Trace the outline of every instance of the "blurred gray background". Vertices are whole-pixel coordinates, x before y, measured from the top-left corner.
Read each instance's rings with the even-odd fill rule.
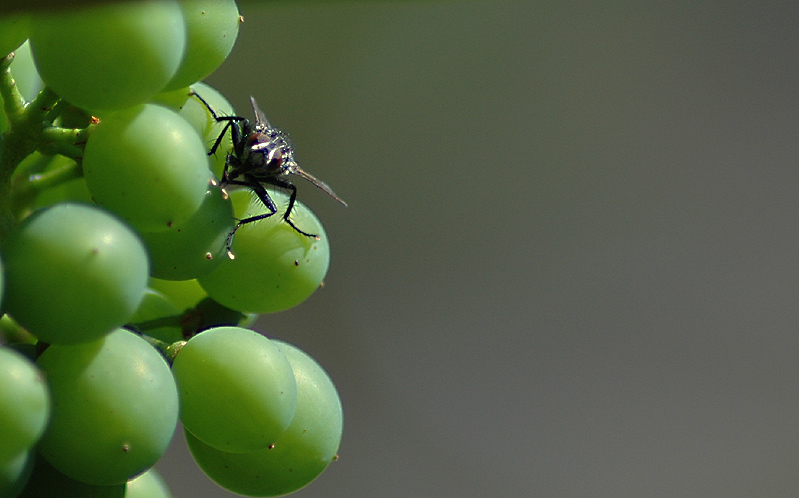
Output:
[[[241,3],[244,24],[229,60],[206,81],[224,93],[242,115],[250,115],[248,96],[254,95],[272,122],[290,131],[302,166],[331,185],[351,206],[345,209],[308,184],[300,184],[300,197],[323,221],[333,248],[326,287],[295,309],[260,319],[259,331],[294,343],[312,354],[334,378],[344,403],[345,429],[339,461],[295,497],[706,497],[795,496],[799,494],[798,308],[799,108],[799,3],[793,2],[367,2]],[[158,466],[176,498],[233,497],[207,480],[189,458],[182,439],[178,438]]]

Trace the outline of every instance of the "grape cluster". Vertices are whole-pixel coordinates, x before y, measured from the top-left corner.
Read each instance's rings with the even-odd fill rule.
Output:
[[[37,12],[0,18],[0,57],[0,95],[5,113],[0,113],[0,350],[0,497],[168,497],[169,490],[152,468],[168,446],[180,420],[194,460],[211,479],[228,490],[248,496],[275,496],[290,493],[310,483],[336,458],[342,432],[341,400],[326,371],[300,348],[247,329],[257,315],[295,307],[319,288],[329,265],[329,246],[322,225],[309,209],[297,201],[291,213],[291,220],[318,237],[306,237],[276,215],[240,227],[231,248],[236,258],[227,257],[226,240],[238,220],[264,212],[264,205],[246,188],[229,193],[218,187],[232,139],[216,116],[236,115],[224,96],[201,81],[224,61],[236,40],[241,18],[234,0],[153,0],[107,4],[51,14]],[[287,209],[289,197],[280,191],[269,191],[280,214]],[[207,150],[222,135],[219,153],[209,156]]]

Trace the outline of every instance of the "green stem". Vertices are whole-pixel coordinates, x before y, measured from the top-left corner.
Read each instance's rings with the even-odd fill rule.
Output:
[[[39,149],[43,153],[49,155],[56,154],[60,154],[73,159],[78,162],[82,162],[83,150],[84,145],[95,125],[93,124],[85,128],[64,128],[53,126],[42,129],[40,135],[42,144]]]
[[[187,341],[180,341],[170,344],[142,333],[134,328],[133,331],[141,337],[160,352],[171,366],[174,359],[180,350]]]
[[[169,359],[167,352],[170,344],[155,338],[148,336],[144,334],[140,334],[141,337],[160,352],[168,361]]]
[[[0,243],[4,240],[17,224],[20,203],[30,200],[42,190],[80,175],[84,146],[96,123],[83,128],[66,128],[53,126],[53,122],[62,112],[64,105],[58,95],[45,86],[31,102],[26,102],[15,83],[10,68],[14,53],[0,59],[0,94],[3,100],[3,108],[8,121],[8,128],[0,138]],[[37,150],[46,155],[58,154],[71,158],[77,163],[43,174],[26,177],[25,172],[15,172],[24,159]]]
[[[19,118],[24,111],[26,103],[17,86],[10,71],[10,66],[14,59],[14,54],[13,52],[0,59],[0,95],[3,99],[5,113],[9,122],[19,121]]]

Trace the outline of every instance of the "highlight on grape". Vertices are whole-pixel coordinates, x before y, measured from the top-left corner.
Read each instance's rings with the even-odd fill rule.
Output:
[[[0,497],[90,497],[165,498],[171,496],[168,486],[153,468],[178,430],[183,430],[196,463],[219,486],[245,496],[287,495],[309,484],[336,459],[343,428],[341,399],[331,379],[317,361],[295,346],[249,329],[258,315],[295,307],[320,288],[330,261],[329,241],[319,219],[299,200],[291,207],[290,220],[313,232],[313,239],[294,229],[282,216],[291,202],[284,192],[268,190],[279,214],[239,227],[228,255],[226,244],[238,221],[263,213],[265,206],[250,189],[261,186],[252,178],[231,193],[220,187],[227,155],[233,151],[229,122],[212,116],[239,116],[221,93],[201,81],[223,63],[232,49],[243,19],[234,0],[150,0],[89,5],[69,10],[18,12],[0,17],[0,215]]]

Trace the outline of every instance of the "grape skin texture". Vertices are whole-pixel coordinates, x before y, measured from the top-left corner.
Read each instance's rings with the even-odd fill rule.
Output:
[[[145,249],[136,234],[110,214],[90,205],[63,203],[35,212],[22,223],[6,242],[3,255],[6,267],[6,283],[5,312],[44,342],[62,344],[92,341],[122,325],[132,316],[140,304],[148,279],[148,261]]]
[[[198,278],[200,284],[210,297],[227,307],[246,313],[268,313],[286,310],[304,301],[320,286],[329,266],[330,248],[322,225],[309,209],[297,201],[292,212],[292,221],[304,230],[319,235],[320,241],[300,234],[282,219],[289,197],[281,192],[269,190],[270,194],[277,208],[277,212],[268,218],[244,225],[236,232],[232,247],[236,259],[223,261],[215,270]],[[237,190],[230,194],[236,215],[239,219],[266,212],[266,207],[248,190]]]
[[[0,57],[3,57],[9,53],[17,49],[28,37],[30,22],[30,16],[26,14],[7,15],[4,17],[0,18]]]
[[[305,486],[315,479],[336,457],[343,430],[343,417],[340,398],[329,376],[317,362],[297,347],[278,340],[273,340],[291,363],[297,383],[298,395],[297,410],[290,426],[274,443],[274,447],[251,453],[228,453],[208,446],[186,431],[186,437],[191,453],[202,470],[219,485],[231,491],[248,496],[276,496],[293,492]]]
[[[125,498],[172,498],[171,493],[161,477],[153,468],[129,481],[126,486],[125,491]]]
[[[174,0],[121,2],[35,15],[31,22],[30,40],[35,61],[42,79],[57,94],[71,103],[104,117],[110,111],[126,108],[144,102],[163,89],[178,70],[185,48],[186,27],[180,5]]]
[[[269,339],[253,331],[237,327],[218,327],[204,331],[190,339],[175,357],[172,368],[181,396],[181,420],[185,428],[211,446],[235,452],[252,451],[266,447],[284,432],[293,419],[297,405],[297,388],[292,368],[287,359]]]
[[[50,398],[45,381],[38,368],[25,357],[13,350],[3,347],[0,351],[0,468],[8,465],[20,454],[30,449],[43,433],[50,414]]]
[[[104,119],[93,131],[85,147],[83,163],[84,176],[95,202],[119,215],[139,231],[164,231],[191,218],[205,199],[211,176],[205,146],[196,131],[174,111],[160,105],[146,104],[115,113]]]
[[[156,97],[156,101],[175,110],[189,122],[203,138],[209,150],[225,128],[226,123],[215,120],[205,106],[196,98],[191,96],[191,92],[196,92],[214,109],[218,116],[235,116],[236,114],[228,100],[217,90],[202,82],[198,82],[187,88],[161,93]],[[222,178],[227,152],[232,149],[232,142],[230,133],[226,133],[215,154],[210,156],[211,168],[217,179]]]
[[[192,280],[176,281],[151,278],[149,282],[149,287],[154,290],[159,292],[171,302],[175,306],[181,310],[194,307],[207,296],[196,280]]]
[[[183,10],[187,33],[186,48],[180,67],[177,73],[167,85],[166,90],[171,90],[187,86],[205,78],[224,62],[231,50],[237,37],[240,20],[238,9],[234,0],[181,0],[180,4]]]
[[[227,236],[234,226],[233,210],[231,204],[224,198],[221,189],[211,188],[207,192],[204,200],[196,212],[186,221],[175,224],[166,231],[150,232],[139,232],[150,254],[152,277],[171,280],[188,280],[210,272],[226,259],[225,242]]]
[[[74,346],[51,345],[36,361],[47,376],[53,402],[52,421],[40,442],[40,454],[55,468],[70,478],[90,484],[101,485],[120,484],[151,467],[165,451],[175,430],[178,414],[178,394],[172,375],[164,358],[142,338],[124,329],[117,329],[98,341]]]

